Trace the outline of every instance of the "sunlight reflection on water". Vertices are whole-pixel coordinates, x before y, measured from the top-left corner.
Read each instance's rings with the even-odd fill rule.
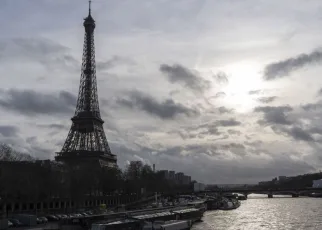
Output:
[[[264,230],[268,229],[273,230],[283,230],[294,229],[299,230],[303,229],[313,230],[322,229],[322,198],[294,198],[286,197],[288,198],[275,197],[271,199],[266,199],[267,196],[257,197],[252,197],[245,201],[241,201],[241,205],[238,209],[230,211],[209,211],[204,214],[203,221],[194,225],[192,229],[197,230]]]

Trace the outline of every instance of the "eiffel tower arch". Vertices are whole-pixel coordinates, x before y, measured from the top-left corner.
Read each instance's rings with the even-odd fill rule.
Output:
[[[95,164],[105,167],[116,167],[117,158],[116,155],[112,154],[103,128],[103,121],[100,114],[97,89],[95,56],[94,37],[95,22],[91,14],[91,9],[89,6],[89,14],[84,20],[83,24],[85,31],[83,51],[81,73],[80,83],[77,103],[75,113],[71,119],[72,121],[72,125],[61,151],[56,153],[55,160],[58,161],[63,162],[71,166],[81,166],[79,165],[89,166]]]

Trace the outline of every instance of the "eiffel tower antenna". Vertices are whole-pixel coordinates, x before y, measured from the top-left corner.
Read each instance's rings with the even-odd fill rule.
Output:
[[[106,138],[103,126],[104,121],[101,118],[98,100],[96,73],[94,37],[95,22],[91,15],[91,1],[89,1],[89,15],[84,20],[83,24],[85,31],[82,62],[80,84],[76,108],[74,116],[72,118],[72,125],[62,149],[61,152],[56,153],[55,159],[72,165],[99,163],[101,166],[116,167],[116,163],[117,159],[115,155],[111,153],[108,142]]]
[[[89,0],[89,15],[91,15],[91,0]]]

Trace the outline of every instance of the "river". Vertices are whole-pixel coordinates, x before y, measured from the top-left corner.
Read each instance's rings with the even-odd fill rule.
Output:
[[[241,201],[241,205],[238,209],[229,211],[208,211],[204,214],[203,221],[195,224],[192,229],[195,230],[272,230],[286,230],[290,229],[295,230],[322,230],[322,198],[304,198],[276,197],[269,199],[265,197],[253,196],[244,201]]]

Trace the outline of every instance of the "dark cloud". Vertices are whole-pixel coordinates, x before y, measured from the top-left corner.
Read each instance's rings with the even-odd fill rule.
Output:
[[[187,128],[186,131],[190,131],[193,130],[193,131],[202,129],[207,131],[200,131],[198,132],[202,134],[219,135],[223,133],[218,130],[219,127],[229,127],[240,126],[241,124],[242,123],[234,119],[229,119],[225,120],[220,120],[203,124],[193,127]]]
[[[6,125],[0,125],[0,134],[5,137],[12,137],[17,136],[18,130],[18,128],[14,126]]]
[[[235,143],[230,143],[228,144],[222,145],[219,147],[226,149],[236,148],[245,149],[245,146],[241,144]]]
[[[221,135],[222,134],[215,125],[209,125],[204,128],[204,130],[197,132],[195,135],[200,138],[204,138],[210,135],[215,136]]]
[[[176,156],[181,158],[182,160],[184,155],[191,155],[189,156],[205,154],[211,156],[219,155],[221,153],[217,152],[218,148],[218,147],[213,144],[207,144],[203,145],[195,144],[189,144],[187,145],[179,146],[175,146],[162,149],[164,150],[159,150],[157,151],[159,156],[161,155]]]
[[[277,126],[272,126],[272,128],[276,133],[281,134],[286,134],[286,135],[291,137],[296,140],[311,142],[315,141],[313,137],[308,131],[301,128],[302,127],[294,126],[290,128],[283,127]]]
[[[320,110],[322,109],[322,101],[318,101],[320,102],[312,103],[305,104],[301,106],[303,110],[304,109],[305,111]]]
[[[244,144],[247,145],[254,147],[258,147],[262,145],[263,141],[259,140],[254,140],[256,141],[244,141]]]
[[[317,93],[318,96],[321,96],[322,94],[322,88],[320,88]]]
[[[276,100],[278,98],[275,96],[271,96],[269,97],[262,97],[258,98],[258,101],[266,104],[270,103]]]
[[[174,134],[178,135],[181,139],[185,140],[187,139],[194,138],[197,136],[195,135],[191,136],[186,132],[179,130],[171,130],[173,131],[169,131],[168,134]]]
[[[47,124],[45,125],[38,125],[38,127],[45,128],[57,129],[60,130],[68,128],[64,125],[60,124]]]
[[[225,134],[225,132],[218,129],[221,127],[231,127],[240,126],[241,124],[242,123],[234,119],[228,119],[226,120],[221,120],[210,122],[208,122],[203,124],[190,126],[184,128],[180,130],[171,131],[171,133],[175,133],[179,135],[182,139],[187,140],[185,139],[196,138],[205,139],[209,138],[213,136],[221,136],[220,140],[221,139],[225,139],[229,138],[229,136]],[[235,131],[230,129],[228,132],[228,134],[240,135],[241,133],[239,131]]]
[[[299,127],[293,127],[289,129],[288,128],[287,133],[296,140],[310,141],[314,141],[314,139],[311,135],[311,134]]]
[[[38,37],[36,38],[14,38],[0,41],[0,61],[34,61],[53,71],[57,70],[58,66],[65,69],[70,69],[79,71],[80,67],[80,62],[69,54],[70,49],[60,44],[45,38]]]
[[[322,88],[320,88],[317,93],[317,96],[322,96]]]
[[[190,126],[182,128],[178,128],[168,133],[173,133],[179,135],[183,140],[197,138],[203,139],[207,138],[211,136],[219,136],[224,133],[220,131],[219,131],[218,127],[220,127],[218,125],[213,122],[211,123],[207,123],[199,125]]]
[[[239,136],[243,133],[241,131],[237,130],[230,129],[226,131],[229,133],[227,134],[231,135],[235,135]]]
[[[59,124],[52,124],[48,125],[48,127],[56,129],[65,129],[66,127],[66,126]]]
[[[172,99],[168,99],[161,102],[158,101],[152,97],[141,92],[137,91],[132,91],[127,93],[127,97],[119,98],[116,100],[117,104],[124,106],[129,108],[142,110],[154,116],[156,116],[162,119],[173,119],[179,115],[185,115],[189,117],[198,115],[200,112],[195,109],[189,108],[179,103],[174,102]]]
[[[289,75],[290,74],[294,71],[298,69],[302,68],[308,65],[316,64],[322,61],[322,52],[317,50],[307,54],[301,54],[293,58],[288,58],[288,59],[273,63],[267,65],[264,70],[264,79],[267,80],[273,80],[278,78],[282,78]]]
[[[216,82],[223,85],[228,84],[229,80],[228,79],[228,75],[224,72],[219,72],[215,74],[214,73],[213,77]]]
[[[181,139],[186,140],[197,138],[204,138],[204,137],[209,135],[210,134],[206,131],[196,132],[198,131],[189,131],[181,130],[178,130],[170,132],[171,133],[177,134]]]
[[[264,114],[264,120],[260,120],[259,123],[260,124],[264,125],[268,124],[272,124],[289,125],[293,123],[288,119],[286,113],[289,112],[293,110],[290,106],[265,106],[263,107],[256,107],[254,110],[254,112],[263,112]]]
[[[312,134],[318,134],[322,135],[322,128],[317,127],[313,127],[309,129],[309,132]]]
[[[38,92],[31,90],[10,89],[0,94],[0,106],[6,109],[18,112],[30,116],[40,114],[45,114],[49,115],[54,114],[64,114],[66,113],[71,114],[74,112],[76,104],[76,99],[75,95],[65,91],[61,91],[56,94],[51,94]]]
[[[296,140],[304,141],[309,142],[315,142],[313,135],[316,134],[322,134],[322,130],[318,127],[314,127],[313,123],[309,125],[301,126],[302,125],[301,121],[296,119],[294,116],[290,117],[288,113],[292,111],[292,107],[288,106],[279,106],[275,107],[269,106],[264,107],[257,107],[253,110],[256,112],[264,112],[264,120],[257,121],[260,125],[271,125],[272,130],[276,133],[290,137]],[[310,110],[316,107],[316,105],[309,104],[303,106],[305,110]]]
[[[233,112],[234,110],[233,109],[229,109],[223,106],[217,108],[220,114],[225,114],[225,113],[229,114]]]
[[[166,64],[162,64],[159,69],[163,73],[167,76],[169,81],[172,83],[178,83],[182,84],[186,87],[191,89],[197,92],[201,92],[201,93],[210,88],[210,81],[206,80],[201,77],[196,73],[194,73],[190,70],[182,66],[177,64],[172,66]]]
[[[32,38],[13,38],[6,40],[1,40],[0,43],[1,56],[2,58],[6,54],[16,55],[18,53],[22,55],[26,55],[36,57],[40,57],[56,53],[58,53],[69,50],[68,49],[68,48],[48,39],[40,37],[36,37]],[[13,50],[14,47],[17,51],[15,53],[9,52],[9,51]]]
[[[236,126],[240,126],[241,124],[242,123],[234,119],[229,119],[227,120],[219,120],[216,122],[215,123],[219,126],[227,127]]]
[[[97,61],[96,64],[96,68],[99,72],[100,71],[108,70],[118,65],[136,65],[136,62],[129,58],[123,57],[122,57],[115,55],[110,59],[106,61]]]
[[[207,130],[207,134],[214,135],[219,135],[222,133],[220,132],[219,132],[218,128],[211,126],[213,127],[208,127]]]
[[[218,136],[224,133],[217,128],[222,127],[231,127],[240,126],[242,122],[237,121],[234,119],[228,119],[226,120],[220,120],[212,122],[205,123],[200,125],[188,127],[185,128],[181,135],[186,134],[184,139],[197,137],[200,138],[205,138],[211,136]],[[222,139],[227,139],[228,137],[228,136],[224,138]]]
[[[246,155],[246,149],[244,145],[243,144],[235,143],[228,143],[230,144],[225,144],[220,146],[221,149],[230,151],[231,152],[238,156],[242,157]]]

